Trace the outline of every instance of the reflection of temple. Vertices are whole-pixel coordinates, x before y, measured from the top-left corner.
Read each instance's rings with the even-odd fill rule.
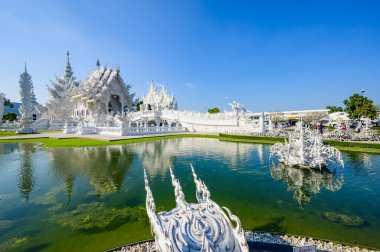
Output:
[[[22,154],[22,162],[21,160],[18,176],[18,186],[22,197],[28,200],[33,189],[36,181],[36,178],[34,174],[34,170],[32,166],[32,159],[31,155],[34,151],[35,147],[31,144],[20,144],[19,146],[23,153]]]
[[[64,182],[66,191],[70,200],[72,189],[74,185],[75,177],[81,176],[85,176],[94,188],[97,195],[104,195],[115,192],[118,192],[121,188],[125,175],[131,164],[133,159],[133,155],[125,145],[116,146],[75,148],[78,150],[73,151],[73,149],[53,149],[50,151],[53,175]]]
[[[243,162],[257,146],[251,144],[224,142],[213,139],[201,138],[189,138],[183,139],[177,138],[179,139],[169,139],[161,141],[157,141],[144,143],[132,144],[129,145],[129,150],[137,154],[141,159],[144,167],[149,173],[153,177],[160,175],[164,177],[167,173],[169,165],[173,162],[175,158],[186,156],[190,156],[192,157],[198,155],[215,157],[219,157],[224,160],[228,160],[232,168],[237,168],[239,162]]]
[[[276,180],[281,180],[285,181],[288,186],[288,191],[293,191],[294,195],[294,199],[301,205],[309,201],[312,196],[320,192],[321,188],[325,188],[330,191],[337,191],[341,189],[344,180],[342,174],[337,176],[336,172],[331,173],[328,170],[318,171],[310,169],[309,170],[301,169],[290,167],[280,164],[276,165],[273,165],[270,167],[271,171],[271,176]]]

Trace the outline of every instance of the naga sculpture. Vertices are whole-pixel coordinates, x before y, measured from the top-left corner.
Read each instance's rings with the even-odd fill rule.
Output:
[[[247,252],[249,251],[246,239],[239,218],[231,213],[230,209],[223,207],[229,215],[229,218],[219,206],[210,199],[210,193],[203,181],[199,180],[192,166],[191,167],[196,187],[196,196],[198,204],[186,202],[185,197],[179,182],[175,177],[170,167],[170,172],[175,193],[176,207],[168,212],[164,212],[156,213],[156,208],[145,170],[144,169],[145,188],[147,193],[146,200],[146,207],[154,236],[157,250],[161,252],[188,251],[216,251]],[[236,227],[233,227],[230,219],[236,223]]]
[[[271,156],[277,156],[282,163],[291,166],[297,166],[323,169],[321,167],[326,167],[330,163],[335,163],[343,167],[344,164],[339,150],[323,143],[322,135],[317,132],[311,131],[308,127],[304,128],[301,121],[297,126],[294,132],[289,135],[289,139],[284,144],[280,143],[277,143],[271,147]]]

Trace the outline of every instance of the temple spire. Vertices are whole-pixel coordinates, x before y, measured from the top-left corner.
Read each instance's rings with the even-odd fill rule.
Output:
[[[67,57],[64,73],[64,78],[71,78],[73,76],[73,72],[70,64],[69,51],[67,51]]]
[[[100,66],[100,62],[99,59],[97,59],[96,64],[96,65],[99,69]]]

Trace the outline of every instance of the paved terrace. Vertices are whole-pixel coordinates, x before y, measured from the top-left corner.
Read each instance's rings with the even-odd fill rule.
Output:
[[[208,134],[209,135],[218,135],[217,133],[213,134],[206,132],[199,132],[195,133],[191,132],[177,132],[179,133],[174,132],[155,134],[151,134],[120,136],[101,135],[97,134],[82,135],[70,134],[64,134],[60,132],[53,132],[51,133],[28,134],[13,135],[15,136],[0,137],[0,140],[11,140],[30,139],[45,138],[62,139],[79,138],[83,138],[96,140],[107,141],[113,141],[133,139],[146,138],[165,136],[180,135],[190,135],[192,134],[197,135],[201,134],[204,135]]]

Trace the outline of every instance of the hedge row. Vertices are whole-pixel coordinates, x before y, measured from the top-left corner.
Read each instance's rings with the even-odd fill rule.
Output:
[[[234,139],[250,140],[254,141],[255,140],[265,141],[278,142],[284,142],[285,140],[284,138],[278,137],[267,137],[255,136],[239,135],[221,134],[219,134],[220,137]]]
[[[380,143],[372,143],[356,142],[340,141],[328,140],[324,140],[324,143],[333,146],[350,147],[365,148],[369,148],[380,149]]]

